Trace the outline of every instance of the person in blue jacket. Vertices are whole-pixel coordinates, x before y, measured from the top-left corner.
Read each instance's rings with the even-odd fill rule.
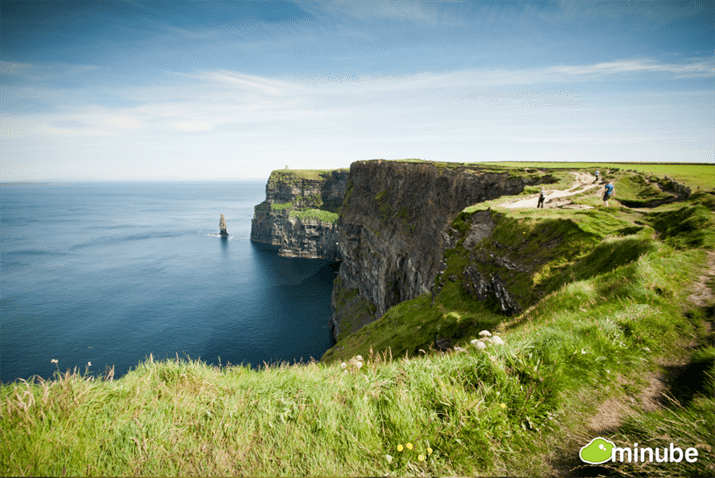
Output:
[[[604,205],[607,207],[609,207],[608,201],[610,197],[611,197],[615,195],[615,188],[611,181],[607,181],[609,182],[605,185],[605,189],[603,197]]]

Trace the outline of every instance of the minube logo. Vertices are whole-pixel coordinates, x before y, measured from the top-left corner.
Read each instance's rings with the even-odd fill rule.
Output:
[[[610,461],[617,462],[656,462],[660,463],[667,462],[680,462],[684,459],[688,462],[693,463],[697,461],[698,451],[696,448],[688,448],[684,451],[680,448],[671,443],[669,447],[660,448],[640,447],[635,443],[633,447],[617,447],[613,442],[597,436],[586,445],[580,449],[579,456],[583,462],[591,464],[602,464]]]
[[[582,461],[591,464],[600,464],[612,460],[612,451],[615,447],[615,443],[600,437],[598,437],[593,439],[585,446],[581,448],[579,455]]]

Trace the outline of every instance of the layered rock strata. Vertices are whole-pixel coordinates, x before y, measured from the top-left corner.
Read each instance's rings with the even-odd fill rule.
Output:
[[[352,163],[344,202],[338,222],[339,251],[342,261],[338,277],[335,282],[332,298],[331,327],[335,341],[382,316],[389,307],[431,291],[446,247],[451,247],[448,226],[458,213],[468,206],[505,195],[520,194],[525,186],[554,181],[551,177],[536,173],[517,175],[464,164],[373,160]],[[474,293],[501,296],[506,310],[513,313],[516,306],[504,295],[500,282],[486,277],[479,280],[475,276]],[[493,225],[487,220],[483,225],[475,228],[468,239],[471,243],[479,242]]]
[[[252,220],[251,241],[270,245],[278,250],[279,255],[290,257],[299,257],[333,259],[339,259],[337,225],[338,211],[345,195],[348,170],[277,170],[272,172],[266,187],[266,200],[254,207],[254,216]]]

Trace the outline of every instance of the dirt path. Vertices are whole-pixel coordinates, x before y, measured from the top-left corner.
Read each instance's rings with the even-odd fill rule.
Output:
[[[588,173],[573,172],[575,179],[574,185],[570,188],[566,190],[552,190],[544,189],[546,197],[544,207],[549,208],[561,207],[586,209],[592,207],[583,205],[572,205],[570,200],[563,199],[592,189],[601,187],[601,184],[594,184],[595,176]],[[535,194],[526,198],[503,204],[502,207],[511,208],[536,208],[538,201],[539,194]]]

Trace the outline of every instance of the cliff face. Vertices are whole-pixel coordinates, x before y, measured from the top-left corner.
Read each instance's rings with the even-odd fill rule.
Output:
[[[470,205],[502,196],[520,194],[525,186],[551,181],[551,177],[535,174],[518,176],[505,172],[498,172],[475,166],[439,163],[387,161],[357,161],[351,165],[348,186],[338,222],[339,253],[343,261],[333,289],[331,327],[336,340],[379,318],[389,307],[431,291],[437,275],[444,266],[441,260],[446,247],[454,247],[447,227],[460,211]]]
[[[266,188],[266,200],[254,208],[254,216],[252,220],[251,241],[268,244],[278,249],[280,255],[290,257],[299,257],[337,259],[339,255],[337,246],[338,238],[336,221],[338,217],[337,213],[342,203],[345,192],[348,174],[347,170],[320,171],[316,170],[276,170],[270,175]]]

